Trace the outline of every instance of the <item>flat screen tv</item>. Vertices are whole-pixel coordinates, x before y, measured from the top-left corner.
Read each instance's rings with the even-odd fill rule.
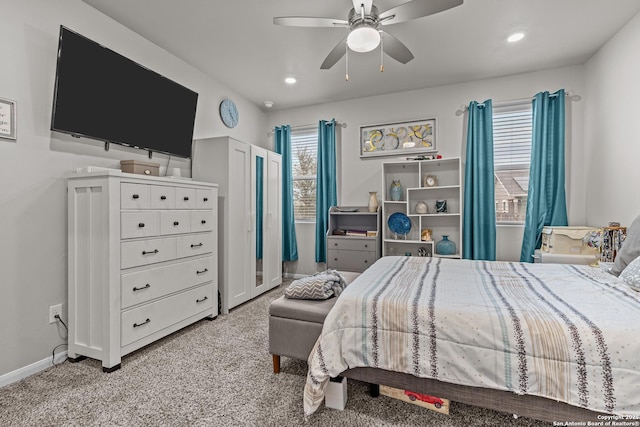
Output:
[[[60,30],[55,87],[53,103],[51,130],[99,140],[182,157],[190,157],[198,94],[187,88],[61,25]]]

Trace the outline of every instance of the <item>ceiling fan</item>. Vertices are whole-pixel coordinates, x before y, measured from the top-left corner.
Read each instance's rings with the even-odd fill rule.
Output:
[[[303,17],[299,16],[277,17],[272,21],[277,25],[304,27],[345,27],[350,29],[349,34],[335,46],[321,65],[320,69],[330,69],[346,54],[347,48],[356,52],[370,52],[382,43],[381,49],[392,58],[404,64],[410,62],[414,57],[410,50],[394,36],[380,29],[380,27],[420,18],[440,12],[461,5],[464,0],[413,0],[380,13],[372,0],[353,0],[353,6],[348,15],[347,20],[318,17]]]

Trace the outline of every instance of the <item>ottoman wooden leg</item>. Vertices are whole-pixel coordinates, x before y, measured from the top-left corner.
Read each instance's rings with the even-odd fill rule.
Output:
[[[273,355],[273,370],[276,374],[280,372],[280,356],[278,355]]]

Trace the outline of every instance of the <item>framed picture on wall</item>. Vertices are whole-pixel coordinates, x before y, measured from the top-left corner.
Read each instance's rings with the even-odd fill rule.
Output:
[[[0,138],[11,140],[16,140],[16,102],[11,100],[0,98]]]
[[[433,153],[437,151],[437,118],[431,118],[404,122],[370,125],[360,127],[360,158],[380,156],[385,156],[404,155],[408,154],[417,155],[429,153]]]

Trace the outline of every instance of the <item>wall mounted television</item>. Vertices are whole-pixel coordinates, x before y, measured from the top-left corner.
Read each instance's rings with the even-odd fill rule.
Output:
[[[139,148],[153,152],[158,152],[187,158],[191,156],[191,151],[198,94],[191,90],[95,42],[61,25],[60,30],[51,126],[51,130],[82,137]]]

